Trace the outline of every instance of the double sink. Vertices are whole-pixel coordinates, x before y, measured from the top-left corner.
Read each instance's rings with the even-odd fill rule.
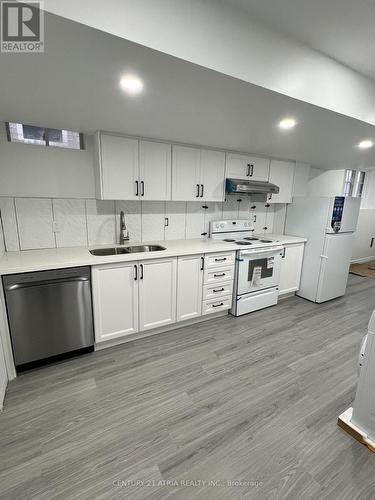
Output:
[[[158,245],[139,245],[135,246],[129,246],[106,248],[101,248],[89,250],[92,255],[99,256],[105,256],[116,255],[137,253],[150,252],[165,250],[165,247]]]

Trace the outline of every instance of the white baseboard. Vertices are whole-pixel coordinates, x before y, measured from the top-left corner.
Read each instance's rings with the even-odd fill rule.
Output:
[[[370,256],[372,257],[364,257],[359,259],[355,259],[351,260],[351,264],[358,263],[363,263],[373,261],[375,261],[375,256]]]

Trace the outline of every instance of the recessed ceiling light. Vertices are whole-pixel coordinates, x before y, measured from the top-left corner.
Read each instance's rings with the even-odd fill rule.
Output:
[[[280,120],[279,127],[282,129],[286,130],[294,128],[297,123],[295,119],[291,118],[286,118],[281,121]]]
[[[363,149],[367,149],[373,147],[374,144],[372,140],[362,140],[358,145],[359,148]]]
[[[140,93],[143,89],[144,85],[141,79],[138,77],[134,75],[129,75],[129,74],[121,77],[120,82],[120,87],[126,92],[130,94],[136,94]]]

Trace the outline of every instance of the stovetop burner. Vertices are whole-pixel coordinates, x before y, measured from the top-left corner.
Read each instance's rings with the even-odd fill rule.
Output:
[[[247,237],[243,238],[244,240],[253,241],[258,241],[259,239],[260,238],[252,237]]]
[[[272,240],[269,240],[263,239],[259,241],[262,243],[272,243]]]
[[[252,245],[252,243],[247,241],[237,241],[236,243],[239,245]]]
[[[235,242],[235,240],[233,239],[225,239],[222,241],[229,242]]]

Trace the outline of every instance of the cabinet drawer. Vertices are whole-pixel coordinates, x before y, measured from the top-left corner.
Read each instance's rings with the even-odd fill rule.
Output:
[[[224,310],[227,310],[231,308],[232,304],[232,297],[231,295],[229,296],[223,297],[219,299],[205,301],[203,302],[202,315],[205,315],[213,313]]]
[[[204,284],[208,284],[207,285],[215,283],[219,283],[223,281],[232,281],[234,277],[234,266],[229,267],[223,267],[218,269],[212,270],[207,268],[204,273]]]
[[[205,257],[205,268],[208,269],[224,266],[228,267],[229,265],[233,265],[235,261],[235,252],[226,252],[224,253],[206,254]]]
[[[226,281],[228,282],[218,283],[215,285],[205,285],[203,289],[203,300],[205,301],[209,300],[213,300],[230,295],[232,295],[233,289],[233,281]]]

